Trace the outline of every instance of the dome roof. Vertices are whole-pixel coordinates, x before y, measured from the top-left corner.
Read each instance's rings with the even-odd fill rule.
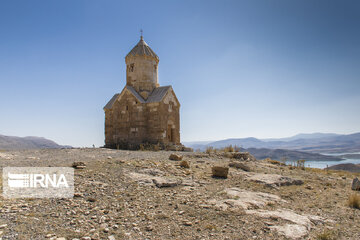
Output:
[[[159,59],[159,58],[155,53],[148,45],[143,39],[142,35],[140,40],[134,48],[128,53],[126,57],[131,56],[149,56],[153,57],[157,59]]]

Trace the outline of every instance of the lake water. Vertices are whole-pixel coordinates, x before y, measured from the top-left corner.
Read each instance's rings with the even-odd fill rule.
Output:
[[[305,163],[305,167],[317,168],[324,169],[324,168],[339,164],[351,163],[356,164],[360,164],[360,159],[356,159],[346,158],[344,160],[340,161],[306,161]],[[360,154],[360,152],[356,152],[358,153],[338,153],[334,154],[322,153],[324,155],[334,156],[338,156],[346,154]],[[287,162],[287,164],[291,164],[293,162]]]

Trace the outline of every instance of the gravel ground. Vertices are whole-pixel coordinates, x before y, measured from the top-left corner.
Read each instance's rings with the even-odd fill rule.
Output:
[[[211,167],[217,165],[227,166],[230,161],[241,161],[228,158],[223,154],[214,154],[175,152],[126,151],[125,150],[95,149],[65,149],[4,151],[0,151],[0,168],[11,166],[23,167],[28,166],[39,167],[72,166],[73,162],[85,162],[86,169],[75,169],[75,197],[71,199],[6,199],[0,196],[0,238],[5,239],[180,239],[303,239],[316,239],[322,236],[329,237],[324,239],[360,239],[360,210],[348,207],[347,202],[350,195],[354,193],[351,189],[352,179],[360,174],[312,169],[303,170],[256,160],[241,160],[251,171],[246,171],[230,167],[228,179],[212,178]],[[252,180],[258,176],[266,177],[266,173],[274,179],[277,175],[303,181],[301,185],[270,184]],[[181,155],[191,168],[182,168],[179,161],[169,160],[169,156],[174,153]],[[242,193],[232,197],[226,192],[231,189]],[[269,196],[269,200],[265,201],[263,196]],[[278,180],[286,182],[288,178]]]

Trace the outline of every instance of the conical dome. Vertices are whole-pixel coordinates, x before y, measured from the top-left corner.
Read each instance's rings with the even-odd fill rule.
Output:
[[[153,57],[157,59],[159,59],[159,58],[155,53],[148,45],[143,39],[142,35],[140,40],[134,48],[128,53],[126,57],[133,56],[148,56]]]

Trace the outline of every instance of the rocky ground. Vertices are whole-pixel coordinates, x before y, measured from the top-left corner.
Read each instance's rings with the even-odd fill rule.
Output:
[[[347,202],[350,195],[354,193],[351,189],[352,179],[360,173],[351,173],[297,168],[280,165],[276,162],[229,158],[232,154],[179,153],[187,163],[168,159],[173,152],[125,151],[103,149],[57,149],[45,150],[0,151],[0,168],[8,166],[71,166],[75,162],[84,162],[87,166],[83,169],[75,169],[75,196],[71,199],[6,199],[0,196],[0,238],[5,239],[166,239],[324,239],[360,239],[360,210],[348,207]],[[231,161],[228,178],[212,178],[212,166],[227,166]]]

